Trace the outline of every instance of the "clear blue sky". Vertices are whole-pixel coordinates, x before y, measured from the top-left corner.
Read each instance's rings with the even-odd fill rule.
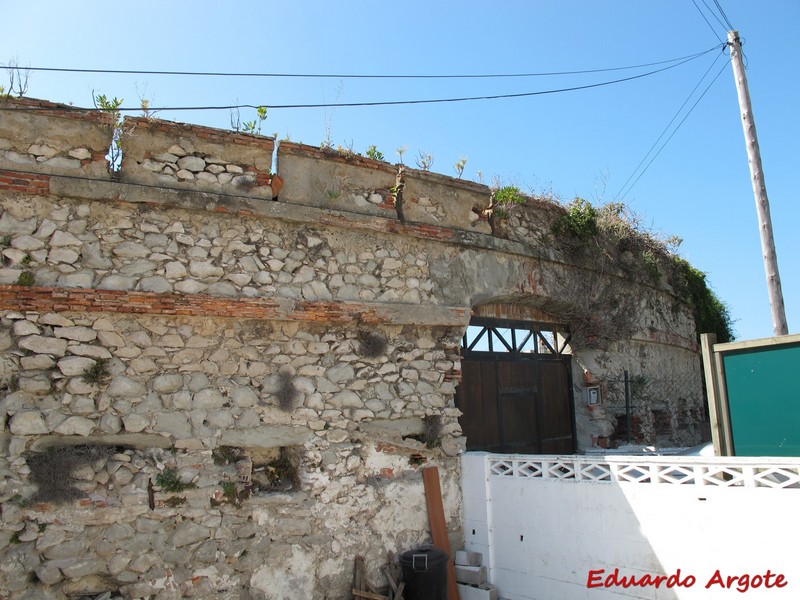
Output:
[[[0,40],[0,63],[16,57],[21,66],[112,69],[357,74],[457,74],[549,72],[621,67],[691,55],[714,47],[727,37],[713,0],[625,1],[530,0],[497,2],[410,0],[402,3],[369,1],[193,2],[132,3],[1,0],[4,28]],[[467,157],[465,177],[515,184],[532,193],[550,192],[566,201],[578,195],[599,204],[612,201],[709,67],[711,71],[688,104],[689,108],[721,68],[720,76],[624,200],[654,229],[683,238],[680,254],[708,275],[711,285],[731,310],[739,340],[771,336],[772,327],[754,204],[733,77],[725,55],[715,51],[679,67],[633,81],[581,91],[513,99],[398,107],[271,110],[262,132],[318,146],[328,131],[334,144],[351,145],[360,152],[373,143],[392,161],[397,147],[407,145],[406,164],[421,150],[434,154],[433,170],[452,176],[454,161]],[[348,102],[421,99],[528,92],[584,85],[638,74],[655,68],[584,75],[482,80],[224,79],[126,75],[31,73],[28,96],[91,106],[92,90],[125,99],[125,105],[136,105],[141,94],[155,106]],[[800,80],[794,67],[795,37],[800,18],[798,0],[719,0],[728,17],[744,38],[749,80],[771,206],[790,333],[800,331],[800,240],[797,230],[800,179]],[[164,111],[158,117],[229,128],[229,111],[180,113]],[[253,111],[242,110],[242,119],[254,118]]]

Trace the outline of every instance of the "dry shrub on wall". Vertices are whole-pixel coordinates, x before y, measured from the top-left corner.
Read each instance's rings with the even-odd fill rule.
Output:
[[[30,452],[25,455],[26,462],[31,471],[30,479],[38,488],[30,500],[34,502],[51,502],[57,504],[63,504],[83,497],[84,493],[74,487],[74,480],[72,474],[76,468],[107,458],[115,451],[115,447],[96,445],[83,445],[73,446],[52,446],[43,452]]]
[[[386,351],[388,347],[388,340],[384,335],[378,332],[370,332],[363,330],[358,333],[358,339],[361,357],[369,358],[376,358],[383,355]]]
[[[555,221],[552,230],[552,245],[562,256],[565,262],[570,262],[582,270],[582,282],[577,286],[573,276],[556,278],[555,295],[565,299],[569,307],[560,312],[572,323],[573,343],[578,346],[592,348],[606,348],[613,342],[629,338],[635,333],[637,317],[640,312],[643,288],[637,288],[635,282],[669,291],[665,283],[672,282],[677,257],[674,252],[681,243],[679,237],[666,238],[643,227],[640,218],[621,203],[609,203],[597,208],[581,198],[575,198]],[[675,289],[685,303],[690,304],[692,300],[682,293],[683,289]]]

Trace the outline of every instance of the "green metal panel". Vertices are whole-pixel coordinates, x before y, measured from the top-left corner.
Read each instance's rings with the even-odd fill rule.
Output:
[[[733,440],[733,448],[735,456],[800,456],[800,342],[742,349],[724,352],[722,356]]]

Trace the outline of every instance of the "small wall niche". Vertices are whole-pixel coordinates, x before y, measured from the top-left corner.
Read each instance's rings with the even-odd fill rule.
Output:
[[[300,486],[299,467],[302,455],[302,449],[298,446],[291,446],[270,448],[250,447],[221,446],[211,453],[216,465],[235,465],[235,476],[239,484],[252,495],[260,495],[272,493],[285,493],[299,490]]]

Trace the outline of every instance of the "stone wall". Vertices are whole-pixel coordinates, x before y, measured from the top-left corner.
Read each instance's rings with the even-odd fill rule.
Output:
[[[439,466],[447,521],[454,546],[461,540],[458,454],[465,448],[453,399],[460,375],[459,342],[474,309],[493,305],[545,312],[569,326],[577,296],[567,292],[586,280],[587,272],[519,235],[493,235],[488,216],[490,189],[480,185],[356,157],[283,142],[277,150],[277,173],[273,173],[273,139],[147,119],[125,120],[121,172],[109,174],[103,159],[114,132],[104,116],[42,101],[2,99],[0,109],[0,363],[2,439],[0,596],[38,598],[111,591],[129,598],[343,598],[348,593],[355,555],[365,555],[371,578],[378,582],[387,550],[404,551],[430,539],[420,468]],[[576,386],[581,387],[582,364],[597,377],[632,362],[654,372],[667,361],[676,372],[692,373],[697,357],[691,316],[672,289],[615,273],[589,273],[599,283],[621,282],[638,307],[630,317],[636,334],[600,351],[574,346]],[[583,406],[576,406],[581,448],[590,445],[596,422]]]

